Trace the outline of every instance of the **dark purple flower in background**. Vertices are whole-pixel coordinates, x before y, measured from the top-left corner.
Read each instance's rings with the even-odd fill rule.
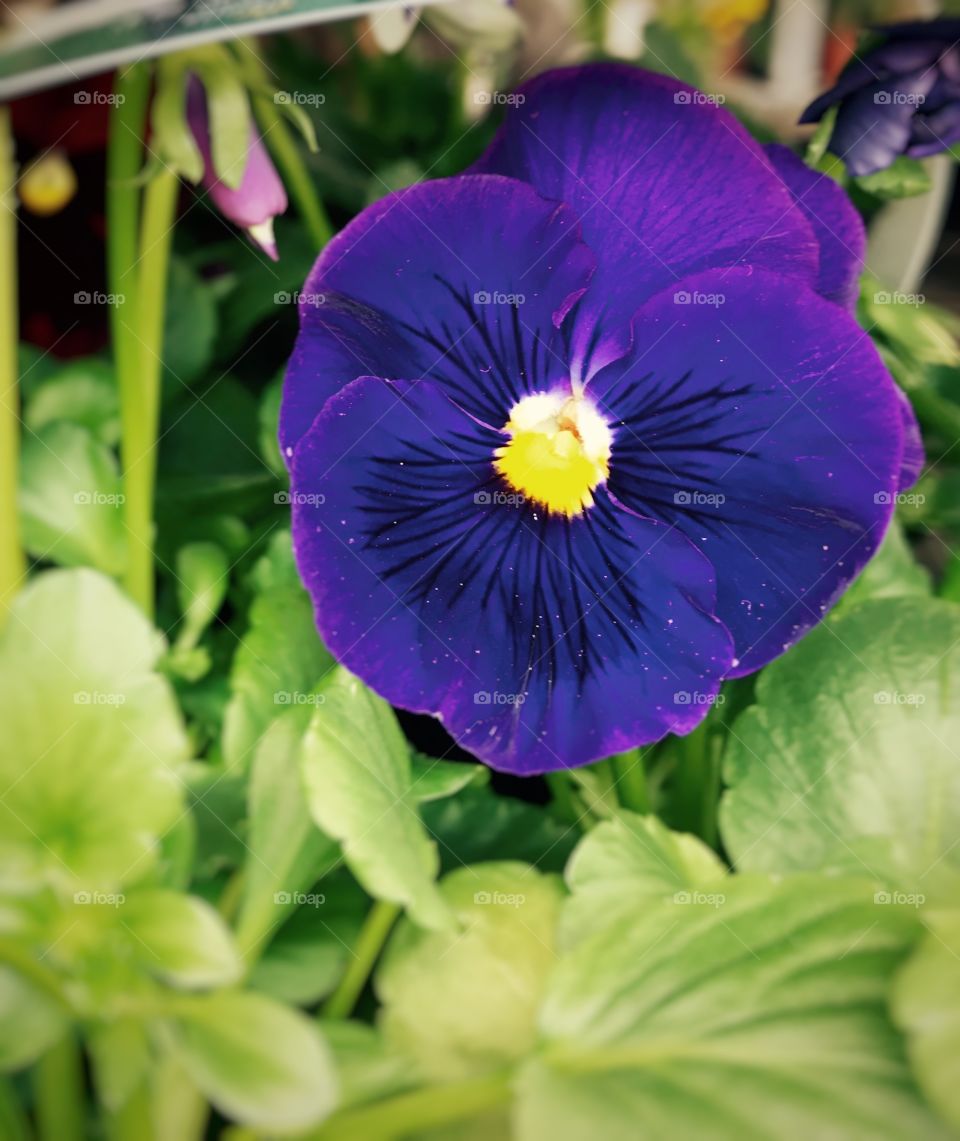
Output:
[[[805,109],[801,123],[817,122],[833,106],[839,108],[827,149],[844,160],[850,175],[864,176],[885,168],[901,154],[918,159],[947,149],[960,141],[960,19],[945,19],[932,21],[903,23],[875,29],[884,39],[849,63],[834,86]]]
[[[249,147],[239,187],[231,188],[218,177],[212,158],[209,121],[205,90],[199,79],[191,75],[188,86],[187,103],[187,119],[203,158],[204,168],[202,183],[216,207],[229,221],[248,232],[251,238],[275,261],[278,257],[273,230],[273,219],[285,211],[288,203],[284,187],[262,140],[255,127],[251,126]]]
[[[305,287],[299,338],[286,377],[280,441],[291,472],[295,552],[321,634],[336,657],[396,706],[437,715],[461,744],[496,768],[528,774],[576,765],[697,725],[726,677],[749,673],[773,659],[816,623],[875,551],[890,518],[904,460],[913,469],[912,416],[851,310],[863,247],[862,223],[840,188],[779,147],[765,152],[722,107],[674,80],[623,65],[597,65],[543,74],[526,86],[486,155],[470,174],[411,187],[370,206],[325,248]]]

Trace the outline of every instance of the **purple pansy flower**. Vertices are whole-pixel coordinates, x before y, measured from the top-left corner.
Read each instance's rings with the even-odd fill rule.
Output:
[[[830,107],[839,107],[828,149],[843,159],[851,175],[863,176],[885,168],[900,155],[919,158],[940,152],[960,141],[960,19],[943,19],[934,21],[902,23],[875,29],[884,36],[880,44],[849,62],[834,87],[812,103],[801,116],[801,123],[817,122]]]
[[[241,183],[236,189],[228,186],[218,177],[213,163],[206,95],[202,84],[196,76],[190,76],[187,97],[187,119],[202,156],[204,165],[202,184],[221,213],[231,222],[247,231],[252,239],[274,260],[279,260],[273,230],[274,218],[285,211],[288,203],[285,190],[264,144],[255,127],[251,126],[249,146]]]
[[[495,768],[528,774],[577,765],[697,725],[725,677],[743,675],[770,661],[816,623],[874,552],[888,524],[912,428],[912,419],[875,349],[849,313],[863,248],[862,224],[840,188],[779,147],[765,152],[725,110],[676,81],[623,65],[602,64],[547,73],[526,86],[488,152],[470,174],[411,187],[371,205],[325,248],[306,284],[299,337],[286,378],[280,435],[291,474],[295,553],[323,638],[340,661],[396,706],[437,715],[460,743]]]

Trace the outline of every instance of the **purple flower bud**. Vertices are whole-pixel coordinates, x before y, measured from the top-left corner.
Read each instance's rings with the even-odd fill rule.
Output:
[[[960,140],[960,20],[947,19],[892,25],[875,29],[885,37],[877,46],[850,61],[833,88],[810,104],[799,121],[806,123],[818,121],[829,107],[837,106],[838,110],[828,149],[843,159],[851,175],[863,176],[885,168],[899,156],[922,157],[948,149]]]
[[[209,119],[205,91],[199,79],[191,74],[187,93],[187,119],[204,160],[202,184],[221,213],[229,220],[249,233],[251,238],[275,261],[278,257],[273,231],[273,219],[288,208],[286,192],[263,142],[255,127],[251,124],[250,139],[242,180],[236,189],[231,188],[218,178],[212,160]]]

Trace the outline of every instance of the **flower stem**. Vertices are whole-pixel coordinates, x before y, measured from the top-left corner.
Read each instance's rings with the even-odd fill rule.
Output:
[[[152,178],[144,193],[139,255],[136,312],[137,382],[122,389],[122,399],[125,405],[123,449],[126,520],[129,534],[128,589],[147,614],[152,617],[154,606],[153,505],[157,461],[156,450],[160,407],[163,339],[169,258],[179,183],[175,174],[164,169]]]
[[[0,106],[0,624],[4,619],[10,604],[26,573],[26,562],[21,542],[18,509],[18,486],[20,433],[18,375],[17,220],[14,196],[16,169],[9,108]]]
[[[414,1135],[430,1129],[465,1120],[501,1106],[509,1101],[511,1094],[510,1073],[496,1074],[427,1088],[389,1098],[373,1105],[342,1112],[329,1119],[312,1137],[316,1141],[382,1141]]]
[[[717,813],[720,785],[719,759],[717,755],[717,744],[708,718],[686,737],[675,739],[674,746],[679,757],[673,785],[671,824],[680,829],[694,833],[714,848],[718,842]]]
[[[30,1141],[31,1133],[30,1127],[14,1086],[10,1079],[5,1076],[0,1076],[0,1136],[9,1141]]]
[[[400,906],[384,901],[376,901],[368,914],[353,950],[353,957],[336,989],[322,1008],[323,1018],[340,1019],[349,1017],[382,950],[387,937],[400,913]]]
[[[82,1065],[78,1045],[72,1033],[68,1033],[37,1062],[32,1073],[36,1105],[37,1134],[40,1141],[84,1141],[86,1135],[85,1120],[85,1102]]]
[[[647,814],[651,811],[650,800],[647,785],[644,755],[640,749],[633,749],[623,753],[615,754],[611,759],[616,779],[615,785],[620,802],[625,808],[640,814]]]

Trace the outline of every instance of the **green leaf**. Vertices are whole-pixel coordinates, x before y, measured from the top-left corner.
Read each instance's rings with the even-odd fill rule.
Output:
[[[318,1029],[308,1018],[260,994],[224,991],[208,996],[177,1000],[177,1052],[192,1080],[219,1111],[243,1125],[272,1130],[302,1129],[318,1123],[331,1113],[336,1099],[335,1077],[331,1055]]]
[[[94,1024],[87,1030],[86,1037],[98,1099],[105,1109],[115,1111],[125,1104],[147,1073],[151,1062],[150,1042],[143,1022],[136,1017],[123,1017],[104,1023]]]
[[[105,891],[143,876],[156,857],[159,838],[174,824],[182,809],[182,792],[176,769],[187,759],[187,741],[169,684],[152,670],[163,649],[162,638],[112,582],[89,570],[47,572],[34,579],[18,596],[0,640],[0,852],[1,880],[23,886],[45,879],[73,890],[78,884]]]
[[[861,189],[881,199],[897,199],[926,193],[932,185],[929,173],[920,161],[900,155],[887,167],[871,174],[856,177],[853,181]]]
[[[929,574],[915,559],[906,540],[902,526],[894,519],[876,554],[843,596],[834,613],[843,613],[852,606],[871,599],[916,595],[928,596],[932,593]]]
[[[960,1129],[960,912],[954,911],[928,916],[929,933],[895,979],[891,1003],[895,1022],[907,1036],[908,1052],[916,1079],[930,1102],[956,1128]]]
[[[294,563],[289,532],[285,531],[273,535],[268,552],[255,569],[254,580],[257,593],[251,606],[249,627],[237,649],[230,675],[231,698],[224,717],[223,754],[227,766],[239,769],[248,767],[260,740],[272,721],[292,706],[312,706],[316,685],[330,669],[333,661],[317,634],[311,603],[301,584]]]
[[[64,422],[53,422],[36,433],[25,434],[20,469],[19,506],[25,546],[32,556],[67,566],[91,565],[112,576],[122,572],[126,559],[126,537],[123,520],[123,497],[117,463],[111,451],[84,428]]]
[[[357,939],[369,906],[368,897],[348,875],[326,876],[321,883],[307,890],[282,893],[296,909],[272,940],[251,974],[250,985],[280,1000],[294,1005],[309,1006],[328,996],[336,988],[352,955],[351,949]]]
[[[248,831],[244,894],[237,923],[238,941],[245,954],[255,952],[288,915],[299,893],[303,892],[339,858],[339,846],[318,830],[307,810],[299,757],[307,712],[302,708],[290,710],[267,729],[256,751],[248,790]]]
[[[333,1020],[323,1023],[324,1033],[333,1052],[339,1080],[340,1093],[338,1110],[368,1103],[400,1092],[417,1084],[419,1076],[411,1059],[389,1046],[372,1026],[355,1021]]]
[[[739,869],[775,872],[822,869],[856,871],[913,893],[935,895],[936,881],[960,864],[960,762],[952,745],[960,733],[960,607],[929,599],[901,597],[865,603],[818,628],[760,675],[755,704],[736,721],[727,749],[724,774],[730,787],[721,803],[721,826],[726,847]]]
[[[70,361],[39,382],[27,403],[23,421],[32,432],[37,432],[56,421],[66,421],[86,429],[102,443],[111,446],[117,443],[120,434],[119,401],[114,371],[108,363],[98,358]]]
[[[732,877],[721,905],[651,903],[580,944],[552,973],[540,1014],[541,1053],[524,1067],[518,1079],[515,1124],[517,1141],[579,1141],[591,1135],[610,1141],[635,1141],[640,1121],[645,1138],[708,1136],[714,1141],[776,1141],[788,1137],[858,1137],[894,1141],[910,1136],[946,1137],[914,1090],[900,1040],[885,1011],[888,982],[919,933],[915,912],[874,905],[871,884],[803,876],[779,883]]]
[[[452,796],[470,784],[485,784],[489,779],[489,770],[483,765],[444,761],[421,754],[414,754],[411,758],[411,768],[413,792],[420,802],[428,802]]]
[[[131,950],[147,970],[173,986],[191,989],[230,985],[240,978],[241,965],[229,931],[216,911],[201,899],[171,891],[158,889],[138,891],[125,900],[120,910],[119,919],[132,938]]]
[[[177,639],[178,649],[194,647],[206,628],[215,618],[225,598],[229,581],[229,567],[226,555],[219,545],[208,542],[196,542],[184,546],[177,552],[176,571],[178,601],[183,618]]]
[[[386,1042],[416,1060],[420,1072],[433,1081],[456,1080],[495,1070],[525,1056],[536,1042],[536,1014],[546,975],[555,962],[554,936],[563,890],[559,877],[543,875],[529,865],[511,862],[491,863],[458,869],[444,878],[439,887],[443,898],[459,922],[460,929],[429,932],[404,919],[394,932],[374,982],[383,1007],[378,1021]]]
[[[450,915],[434,883],[439,864],[437,853],[418,814],[409,749],[390,706],[341,667],[337,669],[320,689],[321,704],[317,706],[304,742],[302,756],[308,804],[314,819],[324,831],[342,842],[345,861],[372,896],[406,906],[415,921],[429,928],[443,928],[450,924]]]
[[[52,997],[39,989],[14,970],[0,963],[0,1072],[19,1069],[31,1063],[59,1040],[68,1028],[64,1008]]]
[[[695,836],[671,831],[657,817],[621,812],[614,818],[600,823],[589,832],[576,848],[567,869],[566,880],[572,896],[564,905],[561,928],[564,946],[571,946],[603,925],[639,912],[646,904],[664,899],[722,891],[726,869],[715,853]]]

